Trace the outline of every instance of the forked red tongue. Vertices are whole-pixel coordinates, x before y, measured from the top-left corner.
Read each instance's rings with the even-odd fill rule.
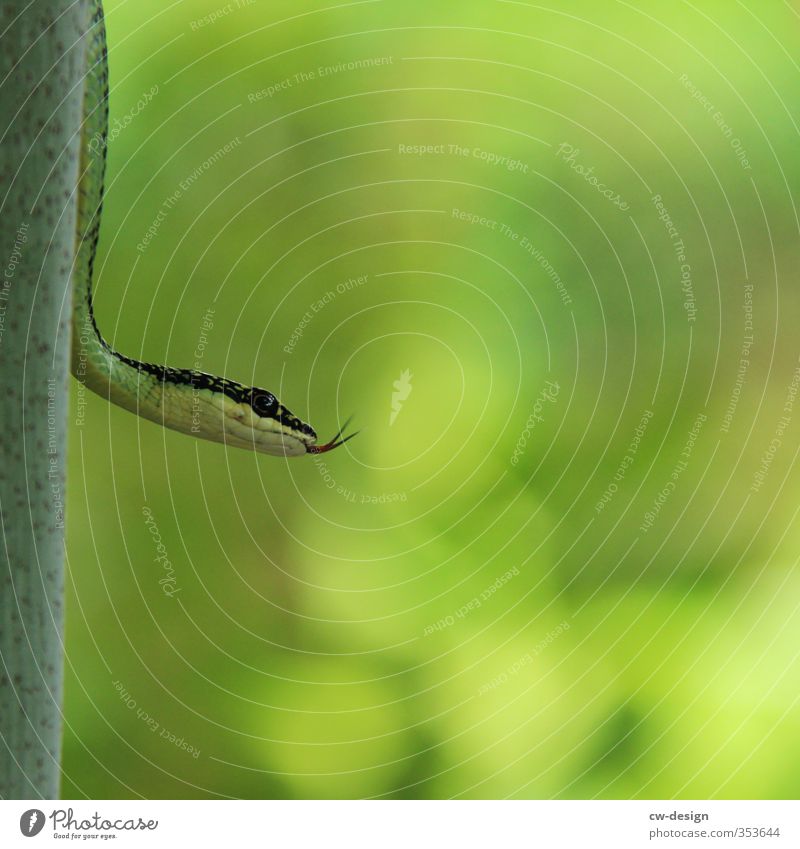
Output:
[[[307,446],[307,453],[314,454],[319,454],[328,452],[340,446],[359,433],[355,432],[343,438],[340,438],[350,422],[353,416],[350,416],[334,437],[326,443],[322,445],[313,445]]]

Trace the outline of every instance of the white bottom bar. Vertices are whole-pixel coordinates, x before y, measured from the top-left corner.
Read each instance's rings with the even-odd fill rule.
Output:
[[[654,846],[800,847],[800,804],[792,801],[693,801],[343,801],[51,801],[0,801],[0,846],[33,846],[37,843],[129,845],[172,847],[197,844],[230,847],[385,847],[403,849],[446,846],[469,847],[612,847],[617,848]]]

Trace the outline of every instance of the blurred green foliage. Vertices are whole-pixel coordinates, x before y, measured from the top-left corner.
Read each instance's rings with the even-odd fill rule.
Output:
[[[107,2],[112,121],[124,126],[111,142],[97,284],[98,322],[119,350],[149,361],[193,367],[207,309],[215,309],[199,367],[269,388],[326,439],[354,411],[360,437],[325,458],[282,461],[166,432],[92,397],[71,435],[66,716],[64,797],[796,797],[800,781],[798,712],[797,409],[786,409],[797,361],[799,19],[786,4],[558,2],[553,9],[522,2],[218,2]],[[141,513],[150,507],[180,592],[168,598],[154,541]],[[743,378],[737,385],[746,326],[746,285],[752,285],[753,340]],[[760,487],[753,483],[783,415],[789,418]],[[412,388],[391,425],[392,394],[405,369]],[[560,389],[523,433],[547,380]],[[625,199],[627,210],[609,201],[575,164]],[[675,238],[684,245],[691,289],[683,289]],[[670,480],[675,484],[646,531],[642,524]],[[628,462],[634,431],[648,410],[653,415]],[[679,237],[660,220],[653,195],[660,195]],[[689,432],[702,413],[707,417],[687,455]],[[162,209],[156,235],[138,249]]]

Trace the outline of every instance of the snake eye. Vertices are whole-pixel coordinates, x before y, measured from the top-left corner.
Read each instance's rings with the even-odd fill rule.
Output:
[[[277,399],[271,393],[263,391],[253,391],[251,398],[250,403],[253,410],[256,414],[262,417],[274,417],[277,410],[278,404]]]

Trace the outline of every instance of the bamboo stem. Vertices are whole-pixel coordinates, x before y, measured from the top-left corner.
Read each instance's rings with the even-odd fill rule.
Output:
[[[4,0],[0,12],[0,138],[0,402],[2,406],[2,436],[0,440],[0,797],[5,798],[56,798],[59,790],[63,669],[65,472],[71,313],[70,273],[75,249],[76,195],[85,52],[83,35],[89,17],[85,0],[50,0],[33,4],[26,0]]]

